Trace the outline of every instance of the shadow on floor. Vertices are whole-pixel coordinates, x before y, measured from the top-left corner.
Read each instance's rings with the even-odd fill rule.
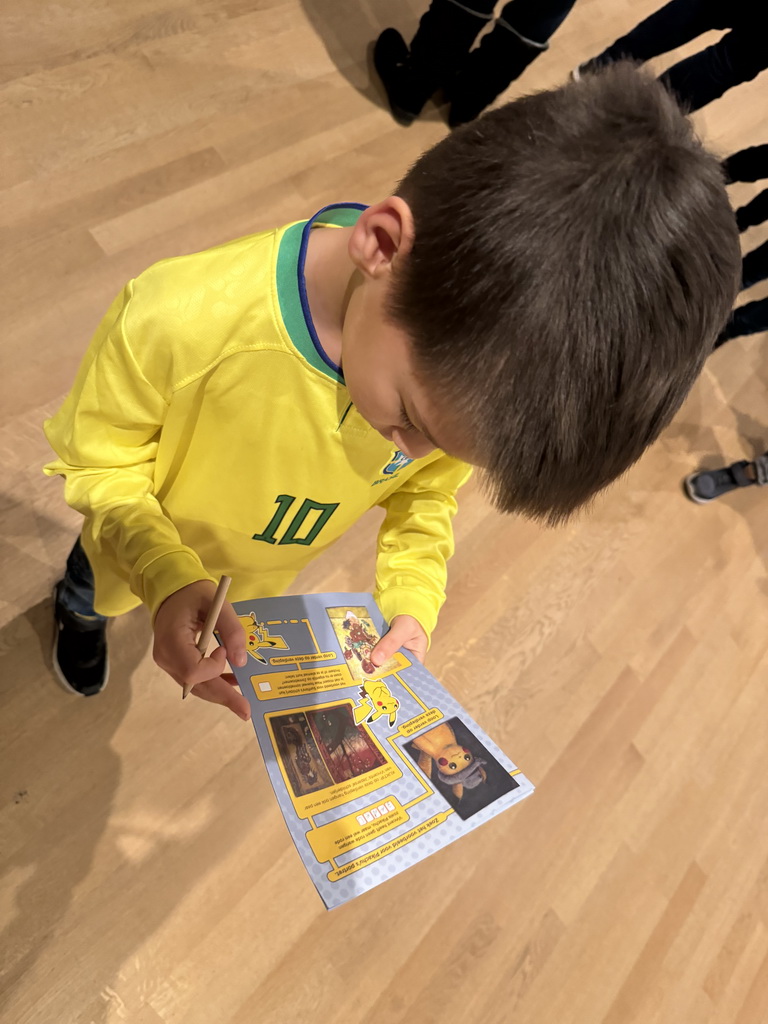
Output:
[[[131,696],[130,677],[144,650],[131,644],[114,658],[108,690],[94,698],[82,698],[67,693],[54,678],[49,657],[53,634],[52,602],[49,597],[8,623],[0,632],[0,715],[4,724],[3,811],[5,841],[4,872],[10,875],[15,898],[12,915],[0,934],[1,964],[0,1017],[4,1018],[3,1007],[52,941],[73,900],[77,888],[90,872],[95,850],[103,835],[121,777],[121,759],[110,744],[127,711]]]

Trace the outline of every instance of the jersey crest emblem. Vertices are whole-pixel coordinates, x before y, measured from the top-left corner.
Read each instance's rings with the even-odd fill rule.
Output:
[[[395,450],[390,460],[385,466],[381,472],[386,476],[393,476],[406,466],[410,464],[413,460],[399,450]]]

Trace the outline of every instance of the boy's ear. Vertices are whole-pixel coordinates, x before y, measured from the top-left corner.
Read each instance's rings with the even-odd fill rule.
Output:
[[[397,259],[407,254],[412,247],[414,236],[413,216],[407,203],[400,196],[392,196],[364,211],[360,216],[353,230],[349,243],[349,255],[356,267],[368,277],[378,278],[390,273]]]

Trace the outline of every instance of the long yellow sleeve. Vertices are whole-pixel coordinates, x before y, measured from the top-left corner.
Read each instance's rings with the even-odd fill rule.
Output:
[[[83,538],[87,555],[97,563],[106,558],[120,572],[132,592],[154,612],[168,594],[191,582],[210,578],[194,550],[182,542],[179,533],[154,494],[156,457],[169,402],[146,377],[126,338],[125,323],[133,291],[132,281],[114,302],[97,331],[71,391],[59,413],[45,424],[46,436],[59,457],[44,471],[65,476],[65,501],[87,518]]]
[[[452,520],[457,510],[456,491],[468,480],[471,470],[466,464],[443,455],[436,461],[417,471],[382,503],[386,513],[378,538],[375,597],[388,623],[398,614],[409,614],[416,618],[429,636],[435,628],[439,611],[444,601],[448,561],[454,550]]]

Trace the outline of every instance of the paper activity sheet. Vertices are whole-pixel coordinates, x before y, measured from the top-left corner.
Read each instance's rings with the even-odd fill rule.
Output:
[[[387,628],[371,594],[317,594],[238,602],[234,605],[246,635],[248,664],[232,670],[251,705],[253,722],[273,788],[292,837],[309,874],[326,906],[331,909],[380,884],[521,800],[533,791],[533,785],[423,666],[403,649],[376,670],[370,660],[371,650]]]

